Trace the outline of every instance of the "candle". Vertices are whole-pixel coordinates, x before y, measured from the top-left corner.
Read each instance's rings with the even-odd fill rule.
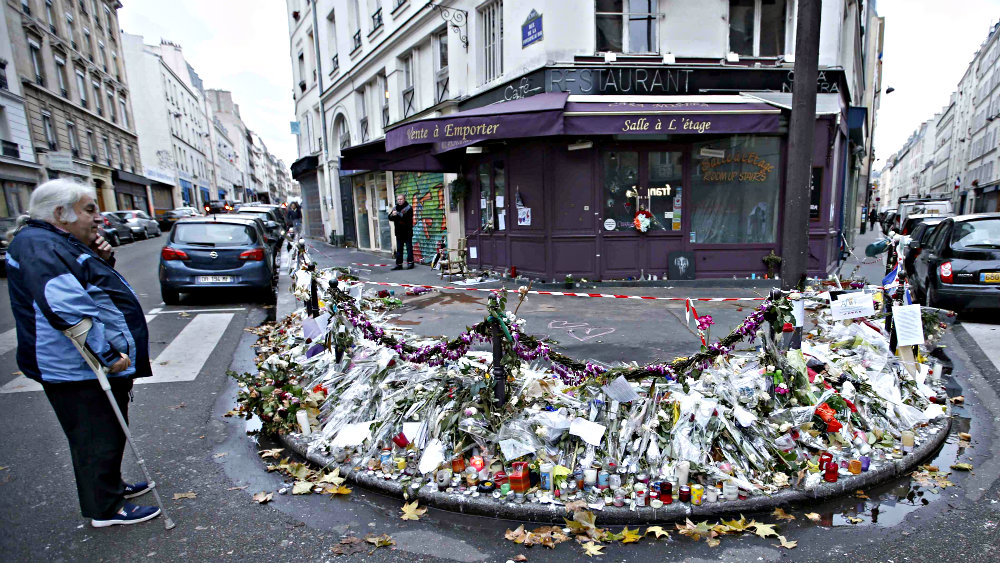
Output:
[[[738,496],[738,489],[736,484],[732,480],[728,480],[723,483],[723,495],[725,499],[730,501],[737,500]]]
[[[709,503],[713,503],[718,502],[719,494],[717,487],[711,487],[705,490],[705,502]]]
[[[860,457],[861,467],[862,472],[867,472],[870,467],[871,459],[868,455],[864,455]]]
[[[683,486],[687,484],[689,479],[690,466],[690,462],[685,460],[678,463],[675,472],[677,479],[678,483]]]
[[[839,469],[839,465],[833,462],[828,462],[825,468],[824,480],[830,483],[837,482],[838,478]]]
[[[703,500],[705,490],[703,486],[699,484],[695,484],[690,487],[691,491],[691,504],[696,505],[701,505]]]
[[[604,490],[609,488],[609,481],[610,475],[608,471],[602,469],[598,472],[598,476],[597,485],[599,489]]]
[[[539,468],[540,476],[540,485],[541,489],[551,491],[553,488],[553,477],[554,465],[550,462],[546,462],[541,464]]]
[[[902,452],[908,453],[912,451],[914,446],[914,433],[908,430],[902,432],[901,436]]]
[[[832,455],[828,452],[822,452],[819,457],[819,470],[825,470],[828,463],[830,463],[833,459]]]
[[[691,488],[686,485],[681,485],[679,492],[679,500],[682,502],[691,502]]]
[[[849,472],[856,475],[862,473],[862,462],[859,460],[851,460],[848,465]]]
[[[598,471],[595,469],[586,469],[584,472],[584,485],[587,487],[594,487],[596,484]]]

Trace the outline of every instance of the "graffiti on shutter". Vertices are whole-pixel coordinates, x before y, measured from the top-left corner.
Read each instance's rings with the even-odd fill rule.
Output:
[[[395,195],[403,194],[414,209],[414,221],[413,240],[415,261],[429,265],[434,258],[439,241],[447,246],[446,215],[446,203],[444,197],[443,174],[422,172],[395,172],[394,177]]]

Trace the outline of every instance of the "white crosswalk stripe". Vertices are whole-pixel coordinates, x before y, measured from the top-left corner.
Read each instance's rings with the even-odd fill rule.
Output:
[[[190,381],[195,379],[219,342],[234,317],[234,313],[206,313],[194,315],[184,328],[152,362],[153,377],[136,379],[136,384],[151,384]],[[22,375],[20,375],[0,388],[0,394],[37,391],[43,390],[40,384]],[[0,356],[16,347],[16,336],[13,330],[0,334]],[[157,315],[146,315],[147,323],[153,320]]]

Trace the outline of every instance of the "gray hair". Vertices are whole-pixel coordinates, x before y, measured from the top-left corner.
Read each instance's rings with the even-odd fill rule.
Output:
[[[76,221],[77,217],[72,207],[86,195],[96,200],[96,191],[91,187],[68,179],[54,179],[46,182],[35,188],[31,195],[28,213],[30,218],[49,222],[56,221],[55,212],[58,207],[62,209],[61,221],[72,222]]]

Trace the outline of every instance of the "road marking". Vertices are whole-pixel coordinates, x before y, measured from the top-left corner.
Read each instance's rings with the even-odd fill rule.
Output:
[[[200,314],[194,317],[160,354],[152,363],[153,377],[136,379],[135,384],[166,383],[194,380],[217,345],[233,318],[234,313],[220,313],[216,314]],[[42,385],[22,375],[20,375],[0,388],[0,394],[38,391],[42,391]],[[6,345],[10,331],[0,334],[0,346]]]
[[[201,314],[210,313],[243,311],[247,308],[219,308],[217,309],[206,309],[184,310],[160,310],[155,314],[178,314],[182,313],[187,314]],[[152,315],[151,311],[150,315]]]
[[[1,334],[0,335],[0,356],[4,355],[13,350],[16,349],[17,345],[16,328],[13,328]]]
[[[998,370],[1000,370],[1000,337],[1000,325],[980,323],[970,323],[962,322],[961,324],[969,334],[977,343],[983,352]]]
[[[223,335],[234,315],[230,313],[220,313],[216,314],[197,314],[159,355],[152,363],[153,377],[136,379],[136,384],[162,383],[194,380],[197,376]]]
[[[147,317],[155,315],[161,312],[162,310],[163,309],[158,307],[151,310],[146,314]]]

